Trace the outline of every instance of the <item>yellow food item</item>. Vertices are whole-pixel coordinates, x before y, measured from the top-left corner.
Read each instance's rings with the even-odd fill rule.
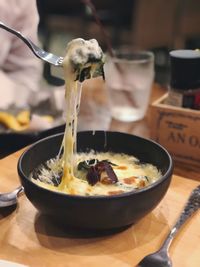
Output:
[[[21,131],[31,128],[31,112],[28,110],[22,110],[15,116],[12,114],[7,112],[1,111],[0,112],[0,124],[4,125],[7,128],[16,131]],[[37,115],[42,119],[47,122],[50,123],[52,123],[54,119],[52,116],[48,115],[43,115],[41,116]]]
[[[13,116],[13,115],[6,112],[1,111],[0,114],[0,123],[1,123],[8,128],[16,131],[21,131],[27,129],[28,125],[21,125],[15,116]]]
[[[28,110],[24,110],[20,112],[19,112],[16,117],[16,118],[19,123],[19,124],[24,125],[28,125],[30,122],[30,111]]]
[[[44,115],[40,117],[50,123],[51,123],[55,120],[54,119],[52,116],[48,115]]]

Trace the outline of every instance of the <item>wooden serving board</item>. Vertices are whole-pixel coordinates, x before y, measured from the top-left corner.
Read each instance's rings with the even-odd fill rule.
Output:
[[[12,210],[8,210],[0,209],[0,259],[17,262],[32,267],[100,267],[104,266],[119,267],[126,267],[135,266],[143,257],[159,248],[164,238],[167,234],[181,211],[190,193],[200,182],[174,175],[169,189],[166,195],[156,209],[136,224],[118,233],[108,233],[102,236],[95,236],[94,233],[79,232],[75,232],[69,229],[62,229],[47,220],[44,216],[40,215],[24,195],[19,198],[19,203],[16,209]],[[200,267],[200,217],[198,211],[182,229],[172,244],[170,252],[174,267]],[[19,185],[19,181],[16,168],[20,152],[12,155],[0,161],[0,191],[5,192],[13,189]]]

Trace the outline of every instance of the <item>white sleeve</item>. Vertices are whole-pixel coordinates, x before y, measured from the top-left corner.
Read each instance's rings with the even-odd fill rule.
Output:
[[[1,99],[5,93],[8,99],[12,93],[14,96],[14,101],[17,106],[21,107],[25,106],[26,103],[30,102],[31,95],[39,90],[39,82],[41,78],[42,66],[41,61],[33,55],[33,54],[23,41],[13,35],[11,38],[11,43],[9,51],[5,60],[1,67],[0,78],[0,82],[3,87],[2,89],[0,85],[0,89]],[[35,0],[19,0],[15,1],[11,1],[14,6],[9,9],[13,10],[13,14],[16,18],[13,18],[11,27],[12,27],[24,34],[26,36],[30,38],[33,42],[38,43],[37,30],[39,19]],[[0,106],[1,108],[1,101]]]

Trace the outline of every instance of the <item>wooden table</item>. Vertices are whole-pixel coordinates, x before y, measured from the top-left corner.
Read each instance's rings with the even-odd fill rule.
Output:
[[[0,259],[13,261],[33,267],[98,267],[107,266],[118,267],[126,267],[135,266],[145,255],[158,249],[167,233],[175,221],[192,189],[196,187],[199,183],[199,175],[197,170],[192,169],[188,166],[176,166],[172,182],[168,191],[161,203],[148,215],[136,224],[123,231],[113,234],[102,236],[90,237],[86,234],[73,232],[69,229],[64,230],[46,220],[44,216],[40,215],[24,195],[19,198],[19,204],[17,208],[13,210],[0,210]],[[170,253],[174,267],[200,267],[200,237],[199,233],[200,225],[200,217],[198,212],[188,222],[184,227],[171,246]],[[19,183],[16,167],[18,158],[21,152],[18,152],[0,161],[0,179],[1,191],[4,192],[11,190],[16,187]],[[142,136],[149,137],[148,114],[143,121],[136,123],[122,123],[112,120],[110,130],[118,130],[138,134]],[[162,94],[164,89],[157,86],[153,88],[152,100]],[[98,82],[98,87],[102,84]],[[100,102],[104,100],[98,98]]]

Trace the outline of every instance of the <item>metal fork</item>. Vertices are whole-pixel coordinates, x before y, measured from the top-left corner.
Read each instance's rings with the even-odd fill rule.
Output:
[[[200,186],[197,186],[192,192],[186,204],[177,221],[171,230],[160,249],[156,252],[148,255],[141,260],[136,267],[172,267],[172,262],[168,254],[168,250],[173,239],[182,225],[184,224],[186,220],[190,218],[193,213],[197,211],[200,207]]]
[[[58,56],[49,52],[47,52],[42,49],[33,43],[29,38],[24,36],[23,34],[8,26],[2,22],[0,20],[0,28],[2,28],[11,33],[15,35],[23,41],[31,50],[37,57],[57,67],[62,67],[63,57]]]

